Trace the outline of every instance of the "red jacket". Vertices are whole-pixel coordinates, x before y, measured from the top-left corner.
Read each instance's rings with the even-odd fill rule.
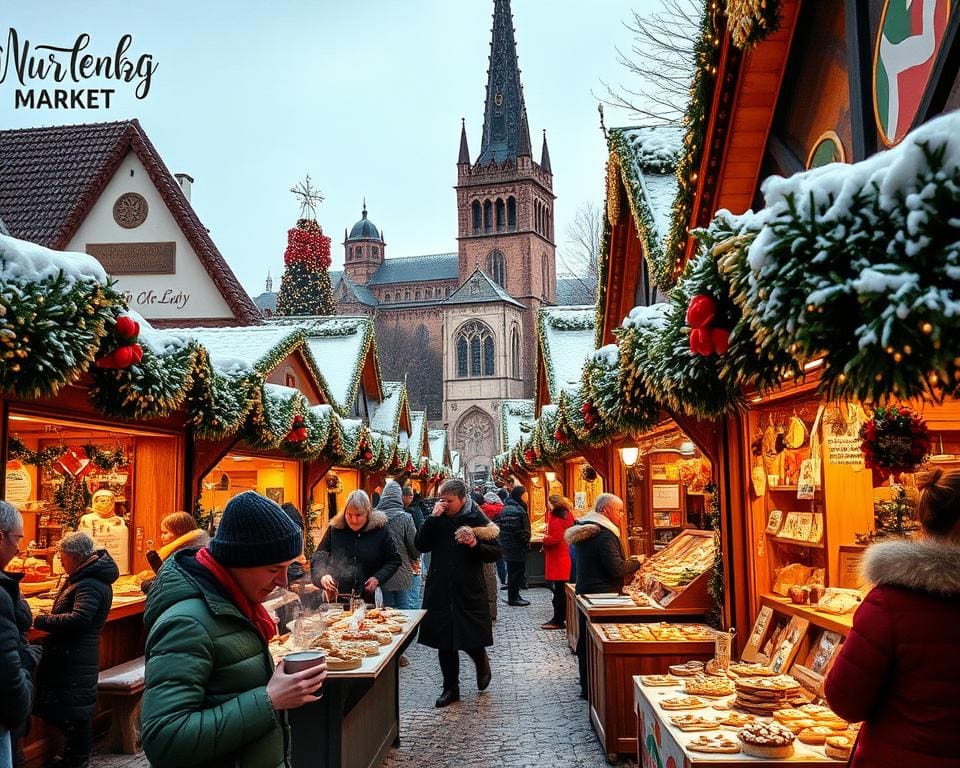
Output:
[[[865,574],[875,585],[855,614],[853,626],[825,683],[824,694],[835,712],[849,721],[864,721],[851,766],[858,768],[953,768],[960,766],[960,545],[931,539],[920,541],[898,541],[874,545],[866,552]]]
[[[499,503],[493,504],[486,502],[480,505],[480,508],[486,516],[491,522],[496,522],[500,515],[503,509],[503,504]]]
[[[545,580],[550,581],[557,581],[566,582],[570,581],[571,563],[569,547],[564,538],[565,531],[574,523],[573,515],[569,512],[562,518],[550,512],[547,515],[547,530],[543,540],[543,546],[545,565]]]

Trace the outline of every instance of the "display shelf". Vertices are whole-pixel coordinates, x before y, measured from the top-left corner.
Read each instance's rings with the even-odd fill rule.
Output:
[[[716,551],[714,532],[691,529],[684,529],[660,550],[646,560],[625,592],[641,592],[663,608],[682,609],[686,612],[705,613],[712,608],[712,599],[709,594],[708,585]],[[685,585],[671,583],[682,571],[696,574]]]
[[[785,545],[797,546],[807,548],[824,549],[824,544],[822,541],[818,542],[807,542],[795,539],[787,538],[774,535],[768,535],[768,540]]]
[[[777,612],[809,620],[811,624],[824,629],[839,632],[845,636],[850,631],[853,621],[853,613],[840,615],[819,611],[808,605],[801,605],[793,603],[787,598],[772,594],[763,594],[761,598],[761,605],[770,607]]]
[[[769,492],[792,492],[796,493],[799,487],[795,485],[777,485],[773,486],[768,484],[767,488]]]

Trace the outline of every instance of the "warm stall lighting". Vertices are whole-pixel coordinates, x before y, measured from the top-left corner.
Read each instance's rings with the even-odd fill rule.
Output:
[[[556,480],[556,473],[550,470],[546,470],[544,474],[548,483],[553,484]]]
[[[696,451],[695,445],[691,440],[686,440],[680,443],[678,450],[681,455],[690,456],[695,455]]]
[[[639,448],[631,437],[628,435],[618,449],[622,463],[628,469],[633,468],[636,464],[639,458]]]
[[[539,485],[539,476],[535,475],[531,475],[531,480],[533,485],[538,487]]]

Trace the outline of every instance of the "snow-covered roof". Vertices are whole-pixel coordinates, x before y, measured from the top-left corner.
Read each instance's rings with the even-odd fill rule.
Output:
[[[396,433],[401,414],[401,407],[405,399],[405,392],[404,385],[400,382],[382,382],[383,399],[369,420],[369,428],[392,436]]]
[[[243,375],[255,372],[266,374],[302,337],[302,332],[298,327],[266,325],[260,326],[180,329],[178,333],[197,341],[208,351],[212,365],[224,373],[232,375]]]
[[[69,286],[79,282],[95,282],[103,285],[107,284],[107,275],[100,263],[92,257],[80,252],[57,251],[23,240],[0,234],[0,281],[21,284],[39,282],[47,278],[54,278],[61,272]]]
[[[425,412],[421,411],[410,411],[411,429],[411,433],[408,447],[411,457],[414,461],[418,460],[423,453],[424,442],[426,433],[426,426],[427,422]]]
[[[535,421],[534,403],[533,399],[518,399],[514,400],[502,400],[501,405],[501,444],[504,449],[508,449],[514,446],[522,438],[528,437]]]
[[[444,464],[447,458],[447,433],[445,429],[432,429],[427,431],[428,437],[431,459],[438,464]]]
[[[537,318],[542,357],[547,379],[546,383],[551,401],[556,401],[562,389],[577,389],[581,386],[584,363],[595,350],[596,307],[552,307],[539,310]]]
[[[462,458],[459,451],[450,451],[451,467],[451,472],[454,477],[462,477]]]

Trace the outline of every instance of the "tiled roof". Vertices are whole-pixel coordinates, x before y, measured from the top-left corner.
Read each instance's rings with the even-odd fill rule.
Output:
[[[345,273],[340,278],[340,284],[344,286],[341,290],[341,297],[344,291],[356,301],[367,306],[377,306],[379,302],[369,289],[365,286],[358,285],[351,280]]]
[[[278,292],[265,292],[253,298],[255,304],[262,313],[276,314]]]
[[[560,306],[579,306],[596,304],[596,298],[597,280],[595,275],[587,276],[558,278],[556,288],[556,303]]]
[[[478,267],[477,267],[464,283],[445,300],[443,304],[473,304],[505,301],[521,308],[525,307],[511,296],[502,288],[498,285]]]
[[[243,324],[256,324],[262,315],[226,263],[176,181],[136,119],[123,121],[0,131],[0,213],[13,236],[60,250],[65,248],[99,198],[104,189],[129,151],[135,152],[177,223],[238,321]]]
[[[409,282],[414,283],[420,283],[425,281],[457,279],[459,275],[459,255],[455,252],[385,259],[369,281],[369,285],[384,285]]]

